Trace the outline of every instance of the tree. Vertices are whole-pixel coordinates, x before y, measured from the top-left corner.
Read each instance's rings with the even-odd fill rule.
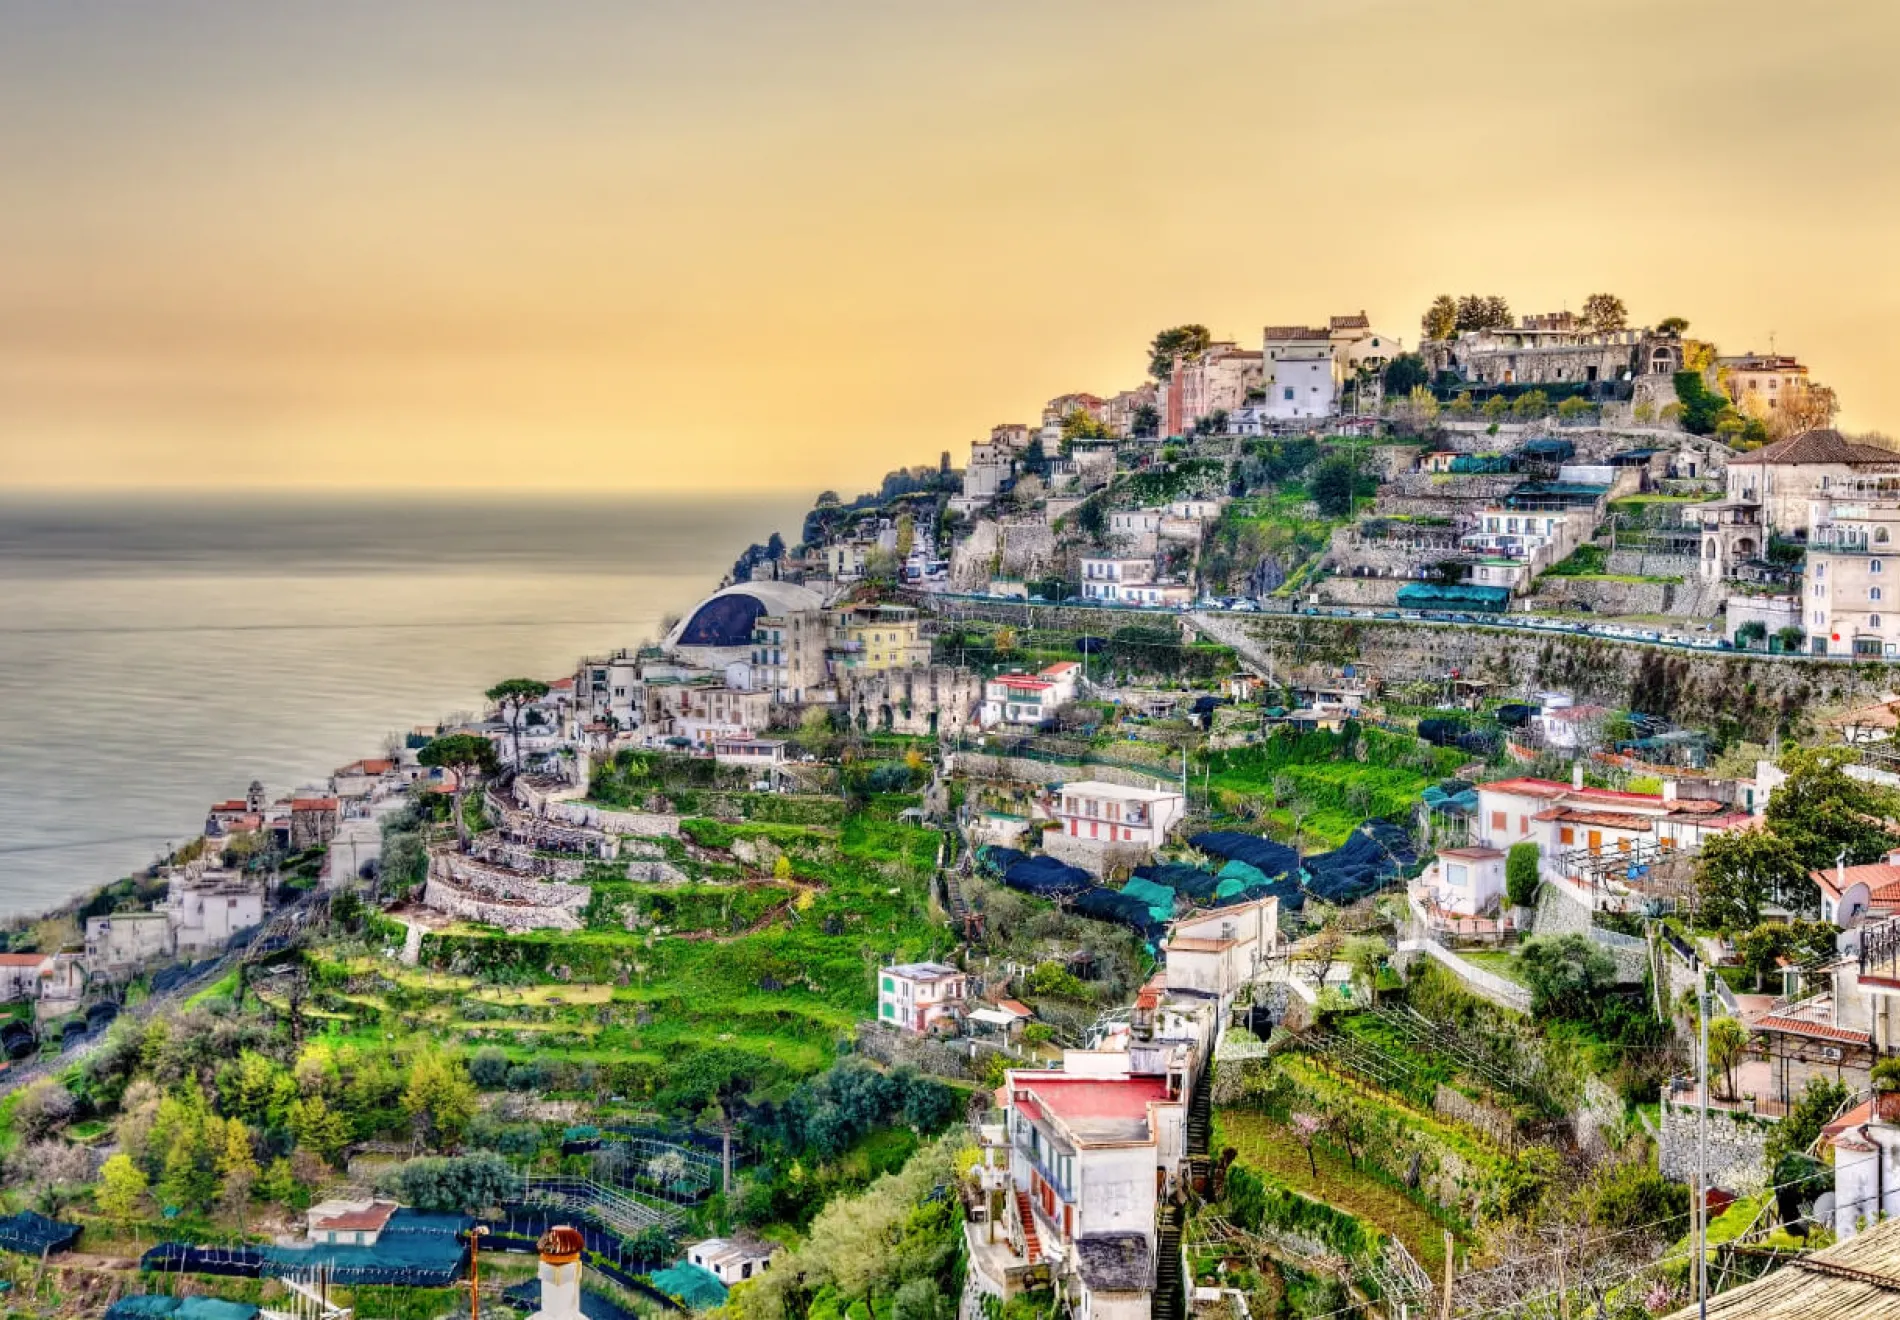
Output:
[[[1787,625],[1777,630],[1774,637],[1782,653],[1790,654],[1803,650],[1807,639],[1805,633],[1799,626]]]
[[[1778,1124],[1771,1125],[1766,1143],[1766,1162],[1771,1170],[1787,1156],[1806,1152],[1820,1134],[1823,1127],[1834,1120],[1854,1093],[1845,1084],[1823,1076],[1811,1076],[1800,1095],[1795,1098],[1786,1117]]]
[[[1837,395],[1832,388],[1818,382],[1811,382],[1800,388],[1789,390],[1781,400],[1777,411],[1778,421],[1777,432],[1784,437],[1812,429],[1831,427],[1839,406]]]
[[[1556,412],[1560,419],[1566,421],[1576,421],[1584,419],[1594,411],[1594,405],[1581,396],[1571,396],[1561,401],[1557,406]]]
[[[1722,1075],[1724,1097],[1735,1099],[1734,1067],[1744,1056],[1748,1042],[1748,1032],[1741,1022],[1730,1016],[1712,1017],[1708,1023],[1708,1062],[1710,1069]]]
[[[1391,411],[1394,422],[1408,433],[1416,435],[1429,430],[1436,421],[1440,410],[1437,400],[1429,388],[1422,385],[1413,388],[1406,394],[1398,396]]]
[[[1714,432],[1725,411],[1731,410],[1730,402],[1725,394],[1708,388],[1700,371],[1685,369],[1674,374],[1673,383],[1680,408],[1679,421],[1684,430],[1697,435],[1708,435]]]
[[[1061,437],[1065,442],[1081,439],[1106,439],[1111,437],[1107,426],[1084,408],[1075,408],[1064,417],[1061,426]]]
[[[492,1151],[479,1151],[452,1157],[432,1156],[412,1159],[386,1172],[379,1180],[380,1189],[403,1202],[424,1210],[476,1212],[511,1199],[517,1194],[517,1180],[506,1159]]]
[[[1744,649],[1758,649],[1765,646],[1767,635],[1766,624],[1760,620],[1749,620],[1738,627],[1734,635],[1734,640],[1737,646]]]
[[[468,1071],[471,1081],[477,1086],[485,1090],[497,1090],[504,1086],[508,1070],[508,1056],[499,1047],[490,1045],[479,1048],[469,1060]]]
[[[220,1180],[220,1198],[227,1210],[242,1219],[260,1175],[260,1170],[254,1155],[251,1132],[241,1120],[230,1119],[225,1124],[223,1149],[218,1153],[216,1169]]]
[[[1157,435],[1161,422],[1161,413],[1154,404],[1144,402],[1136,406],[1131,416],[1131,431],[1136,438],[1151,438]]]
[[[1322,516],[1333,518],[1350,517],[1353,503],[1355,476],[1352,460],[1344,455],[1336,455],[1322,462],[1315,472],[1309,487],[1309,493]]]
[[[1717,833],[1705,840],[1697,856],[1695,878],[1698,894],[1698,918],[1702,925],[1726,932],[1746,931],[1758,923],[1762,904],[1808,887],[1800,855],[1788,840],[1769,830],[1752,829]]]
[[[1581,318],[1584,325],[1589,330],[1600,333],[1612,333],[1626,329],[1628,319],[1626,307],[1620,297],[1607,293],[1593,293],[1584,300]]]
[[[418,751],[418,762],[425,767],[444,769],[454,776],[453,813],[458,838],[465,848],[469,841],[469,832],[464,811],[464,797],[471,781],[477,776],[493,773],[498,762],[491,740],[473,734],[451,734],[434,739]]]
[[[1211,334],[1204,325],[1187,324],[1160,331],[1151,342],[1149,369],[1150,374],[1157,382],[1166,382],[1170,378],[1176,360],[1192,361],[1200,357],[1211,343]]]
[[[138,1216],[144,1205],[149,1185],[147,1177],[126,1154],[120,1153],[107,1159],[101,1169],[99,1185],[95,1193],[95,1201],[101,1213],[120,1227],[121,1231]]]
[[[295,1101],[290,1107],[287,1124],[300,1146],[316,1154],[327,1164],[335,1165],[350,1141],[349,1125],[342,1115],[336,1112],[320,1094]]]
[[[459,1144],[474,1113],[476,1092],[460,1062],[433,1050],[425,1050],[417,1055],[411,1065],[401,1104],[414,1124],[419,1138],[427,1145],[449,1147]]]
[[[1512,316],[1507,301],[1499,295],[1481,295],[1469,294],[1460,298],[1457,303],[1456,328],[1461,331],[1470,330],[1482,330],[1506,327],[1512,324]]]
[[[1509,847],[1506,858],[1506,898],[1512,907],[1527,908],[1535,906],[1539,885],[1540,848],[1535,842],[1518,842]]]
[[[15,1102],[12,1123],[14,1131],[24,1140],[33,1141],[50,1135],[71,1121],[77,1109],[77,1102],[72,1093],[56,1080],[43,1077],[26,1086]]]
[[[1495,424],[1507,416],[1511,410],[1511,402],[1502,395],[1494,395],[1487,399],[1482,408],[1483,416]]]
[[[1771,797],[1764,816],[1769,829],[1792,846],[1801,867],[1807,872],[1833,866],[1839,858],[1849,865],[1874,863],[1900,844],[1900,839],[1885,823],[1900,817],[1900,794],[1854,778],[1844,768],[1851,753],[1839,747],[1793,750],[1782,757],[1781,767],[1789,776]],[[1803,878],[1781,900],[1804,903],[1812,891]]]
[[[1290,1115],[1289,1124],[1296,1139],[1304,1150],[1309,1161],[1309,1169],[1314,1182],[1318,1183],[1314,1143],[1325,1127],[1325,1121],[1316,1115],[1305,1112],[1296,1112]]]
[[[1383,390],[1388,398],[1404,398],[1417,389],[1428,386],[1430,382],[1429,370],[1422,356],[1414,351],[1396,354],[1385,366],[1382,377]]]
[[[1431,340],[1445,340],[1451,338],[1459,328],[1459,304],[1451,295],[1441,294],[1435,298],[1421,318],[1421,332],[1424,339]]]
[[[513,749],[513,764],[518,770],[522,764],[520,745],[520,724],[527,707],[546,697],[551,689],[548,683],[529,678],[511,678],[491,687],[485,694],[487,700],[499,708],[510,730]]]
[[[1671,316],[1662,319],[1656,326],[1659,333],[1679,337],[1685,333],[1690,326],[1690,322],[1685,318],[1677,316]]]
[[[1573,1019],[1587,1019],[1595,1015],[1598,998],[1615,984],[1616,966],[1613,957],[1582,934],[1570,933],[1552,937],[1534,937],[1524,943],[1520,959],[1523,976],[1531,990],[1533,1013]]]
[[[1515,419],[1522,421],[1532,421],[1541,419],[1548,415],[1550,408],[1549,397],[1543,390],[1533,389],[1519,396],[1512,405],[1512,412]]]

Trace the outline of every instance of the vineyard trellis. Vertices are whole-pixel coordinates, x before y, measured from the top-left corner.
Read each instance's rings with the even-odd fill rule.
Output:
[[[1223,1216],[1203,1213],[1191,1219],[1183,1243],[1190,1252],[1236,1250],[1254,1258],[1270,1256],[1312,1273],[1333,1277],[1349,1288],[1378,1299],[1389,1317],[1400,1317],[1425,1305],[1432,1297],[1433,1283],[1428,1273],[1398,1238],[1384,1234],[1378,1256],[1357,1260],[1339,1254],[1307,1235],[1271,1228],[1255,1231],[1244,1230]]]

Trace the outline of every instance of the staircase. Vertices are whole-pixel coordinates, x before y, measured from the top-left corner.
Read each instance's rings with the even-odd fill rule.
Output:
[[[1211,1164],[1210,1155],[1212,1108],[1209,1069],[1204,1069],[1195,1085],[1186,1120],[1186,1153],[1188,1157],[1190,1182],[1196,1192],[1205,1197],[1213,1194],[1208,1182]]]
[[[1042,1257],[1041,1248],[1030,1200],[1026,1192],[1019,1189],[1015,1193],[1018,1218],[1023,1230],[1025,1246],[1025,1259],[1032,1264],[1040,1262]]]
[[[1156,1285],[1151,1304],[1152,1320],[1184,1320],[1187,1313],[1182,1266],[1181,1239],[1185,1209],[1179,1205],[1165,1204],[1160,1211],[1157,1239]]]

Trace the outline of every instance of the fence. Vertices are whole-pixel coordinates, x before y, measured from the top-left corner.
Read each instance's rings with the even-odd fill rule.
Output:
[[[1400,953],[1424,953],[1436,960],[1456,976],[1474,993],[1501,1006],[1525,1013],[1531,1012],[1531,992],[1525,987],[1477,967],[1434,941],[1428,940],[1402,940],[1397,947]]]

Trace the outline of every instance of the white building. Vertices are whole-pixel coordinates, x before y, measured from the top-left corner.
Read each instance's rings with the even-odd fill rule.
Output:
[[[1445,913],[1462,918],[1488,914],[1501,906],[1506,894],[1506,852],[1495,848],[1472,846],[1438,850],[1435,864],[1424,873],[1414,891],[1427,893],[1433,906]]]
[[[1165,842],[1168,831],[1187,813],[1181,791],[1164,788],[1143,789],[1099,781],[1078,781],[1062,785],[1052,805],[1052,814],[1069,837],[1157,849]]]
[[[128,970],[148,961],[170,956],[173,951],[172,920],[163,912],[135,912],[88,918],[85,931],[86,960],[89,967],[110,972]]]
[[[1813,654],[1892,658],[1900,655],[1900,554],[1900,498],[1864,498],[1847,491],[1837,496],[1818,496],[1810,502],[1806,560],[1802,596],[1805,628]]]
[[[80,998],[84,987],[84,970],[77,956],[68,954],[23,953],[0,953],[0,1003],[19,1000],[60,1001]]]
[[[1295,326],[1268,326],[1263,333],[1266,416],[1276,420],[1330,417],[1339,411],[1340,372],[1330,329]]]
[[[954,1022],[960,1017],[969,994],[968,978],[955,967],[935,962],[896,964],[879,971],[879,999],[878,1020],[914,1033],[927,1033],[939,1021],[948,1020]]]
[[[353,1200],[340,1198],[323,1201],[307,1210],[307,1237],[312,1244],[351,1246],[374,1246],[398,1207],[394,1202],[375,1200]]]
[[[1257,978],[1280,947],[1277,898],[1270,896],[1210,912],[1193,914],[1173,923],[1163,947],[1167,988],[1213,995],[1219,1000],[1223,1020],[1240,989]]]
[[[1111,539],[1125,542],[1131,550],[1151,556],[1157,548],[1159,531],[1168,513],[1164,508],[1111,510],[1108,516],[1108,535]]]
[[[1143,589],[1159,587],[1154,559],[1150,556],[1084,555],[1080,559],[1081,592],[1084,599],[1112,603],[1137,603],[1145,593]]]
[[[742,1238],[711,1238],[687,1246],[686,1255],[689,1262],[706,1270],[728,1286],[750,1279],[769,1268],[771,1257],[776,1248],[772,1243]]]
[[[1006,724],[1035,727],[1051,717],[1062,707],[1076,698],[1081,666],[1075,662],[1057,662],[1033,675],[1017,672],[1001,674],[987,681],[979,719],[984,728],[991,728]]]
[[[171,920],[173,948],[182,955],[222,949],[236,933],[256,927],[264,920],[265,896],[262,886],[250,882],[234,871],[206,870],[196,874],[176,873],[169,878],[166,898],[157,909]]]

